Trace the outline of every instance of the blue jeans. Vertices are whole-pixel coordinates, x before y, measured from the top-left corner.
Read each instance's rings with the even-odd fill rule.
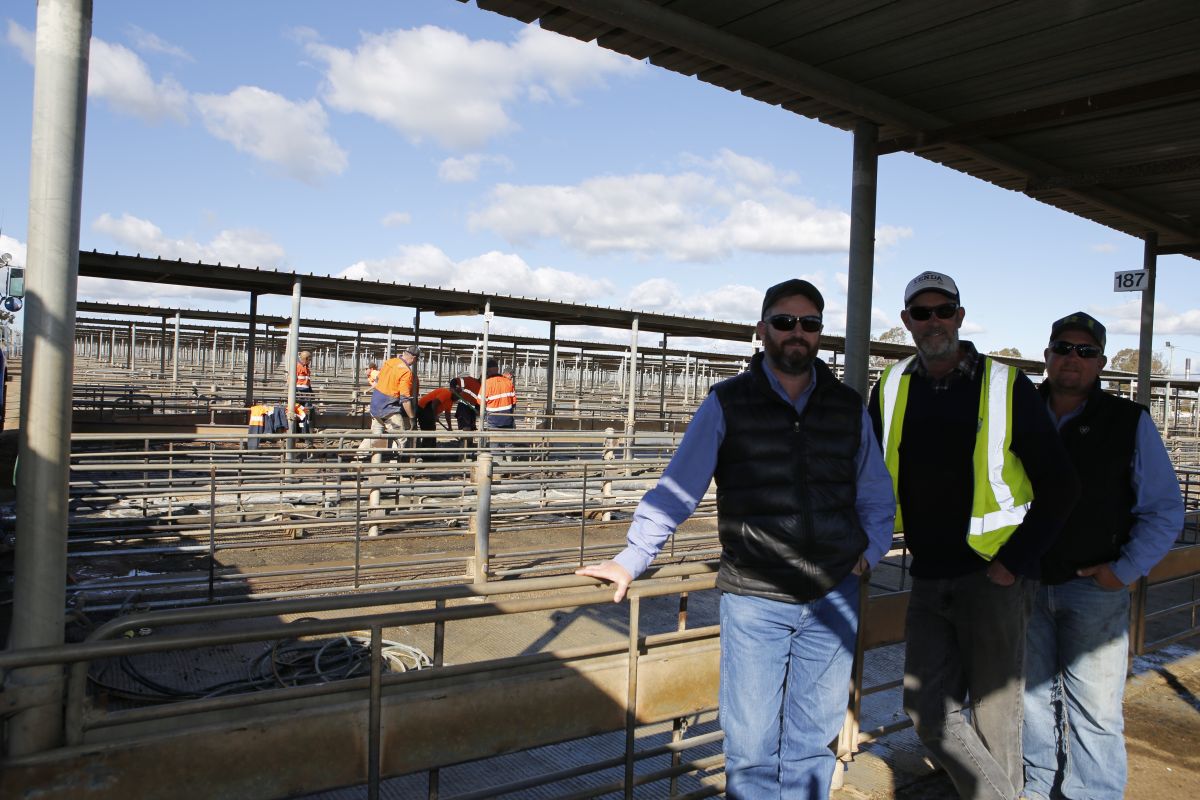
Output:
[[[726,796],[734,800],[827,799],[836,758],[829,746],[840,731],[847,708],[850,677],[858,619],[858,577],[851,575],[824,597],[807,603],[797,604],[726,593],[720,598],[721,630],[720,721],[725,735]]]
[[[1074,800],[1120,800],[1124,795],[1126,772],[1122,703],[1127,666],[1130,597],[1128,591],[1107,591],[1089,577],[1039,589],[1028,631],[1024,745],[1025,794],[1039,800],[1053,797]]]
[[[906,620],[906,647],[903,703],[922,742],[950,777],[963,800],[1013,800],[1022,784],[1021,740],[1024,656],[1027,623],[1034,585],[1020,578],[1009,588],[995,585],[981,571],[950,579],[913,578]]]

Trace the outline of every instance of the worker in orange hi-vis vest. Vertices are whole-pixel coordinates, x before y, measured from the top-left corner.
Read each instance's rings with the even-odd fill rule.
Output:
[[[488,428],[503,429],[515,429],[515,409],[517,401],[516,389],[511,377],[500,372],[498,362],[490,358],[487,363],[487,377],[484,389],[486,408],[486,424]]]
[[[421,353],[417,345],[411,345],[402,351],[399,357],[386,360],[380,369],[380,373],[372,393],[370,409],[371,419],[371,432],[377,436],[386,433],[397,434],[412,430],[416,419],[416,398],[419,391],[419,383],[414,366]],[[372,448],[386,448],[389,440],[382,438],[367,438],[359,445],[359,450],[364,452]],[[397,449],[403,448],[404,437],[395,437],[392,442]]]
[[[481,381],[477,378],[469,376],[460,376],[451,380],[449,386],[457,401],[455,412],[458,430],[463,431],[472,431],[477,429],[477,419],[479,410],[482,387]]]
[[[439,414],[444,417],[443,427],[447,430],[451,430],[451,412],[455,405],[456,399],[454,393],[448,387],[439,387],[423,395],[418,401],[417,414],[417,424],[422,431],[433,431],[436,427]],[[423,450],[436,448],[436,440],[432,437],[421,437],[418,446]]]

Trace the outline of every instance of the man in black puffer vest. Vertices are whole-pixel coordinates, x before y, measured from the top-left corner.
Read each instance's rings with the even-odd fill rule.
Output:
[[[1054,322],[1045,355],[1047,376],[1040,389],[1082,485],[1081,498],[1051,548],[1041,559],[1041,580],[1027,634],[1024,747],[1025,781],[1023,797],[1041,800],[1054,796],[1075,800],[1118,800],[1124,796],[1126,773],[1122,705],[1127,660],[1130,598],[1127,586],[1148,573],[1172,545],[1182,529],[1184,508],[1176,475],[1155,426],[1143,406],[1103,392],[1098,377],[1105,364],[1106,327],[1086,313],[1077,312]]]
[[[641,500],[627,537],[628,545],[615,559],[576,572],[616,583],[614,601],[622,600],[631,581],[647,568],[672,532],[691,515],[715,477],[721,557],[717,583],[721,596],[720,720],[725,734],[726,795],[731,798],[810,798],[826,800],[835,760],[828,746],[839,731],[845,712],[858,616],[858,576],[884,556],[891,545],[894,505],[891,483],[859,394],[839,382],[817,355],[825,301],[812,283],[794,278],[768,289],[756,329],[766,352],[755,355],[747,372],[718,384],[701,405],[658,485]]]

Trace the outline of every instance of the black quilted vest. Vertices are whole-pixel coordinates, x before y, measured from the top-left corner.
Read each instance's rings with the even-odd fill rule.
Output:
[[[1128,541],[1135,519],[1131,511],[1136,500],[1131,482],[1132,462],[1136,441],[1136,430],[1145,406],[1102,392],[1098,383],[1089,396],[1084,411],[1061,428],[1060,435],[1080,480],[1081,492],[1079,500],[1056,540],[1042,559],[1042,582],[1049,584],[1059,584],[1075,578],[1077,568],[1116,560],[1123,545]],[[1045,397],[1049,388],[1043,383],[1040,389]]]
[[[823,596],[849,574],[867,545],[867,537],[856,512],[856,456],[861,439],[862,401],[858,393],[838,381],[821,360],[814,361],[816,384],[801,416],[771,388],[762,367],[763,353],[756,354],[748,371],[713,387],[724,413],[725,435],[718,453],[716,473],[719,533],[722,553],[717,585],[720,590],[800,604]]]

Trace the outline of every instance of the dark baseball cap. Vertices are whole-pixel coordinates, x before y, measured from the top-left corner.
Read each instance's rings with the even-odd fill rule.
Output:
[[[1106,345],[1106,327],[1088,313],[1077,311],[1056,321],[1052,325],[1050,337],[1051,341],[1055,340],[1064,330],[1078,330],[1090,334],[1103,351]]]
[[[777,302],[787,297],[798,295],[803,295],[813,303],[819,312],[823,312],[824,306],[824,300],[819,290],[811,283],[805,280],[793,278],[777,284],[767,289],[762,305],[761,316],[765,316],[768,310]]]

